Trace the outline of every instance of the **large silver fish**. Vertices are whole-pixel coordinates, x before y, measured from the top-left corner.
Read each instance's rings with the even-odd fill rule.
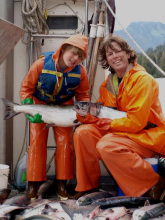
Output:
[[[77,119],[76,116],[76,112],[78,113],[82,112],[82,105],[83,107],[85,102],[75,102],[75,105],[56,105],[52,106],[46,105],[40,105],[36,104],[30,105],[20,105],[16,103],[14,103],[4,98],[2,98],[3,103],[6,105],[6,114],[4,119],[9,119],[13,117],[18,114],[23,113],[33,116],[38,113],[42,116],[42,120],[49,125],[53,126],[66,127],[75,126],[81,124]],[[101,106],[97,103],[93,103],[92,105],[89,101],[90,105],[90,112],[91,114],[100,118],[107,118],[114,119],[119,118],[126,117],[126,112],[124,112],[109,108],[104,106]]]
[[[75,109],[75,110],[79,115],[84,116],[88,114],[89,113],[94,116],[101,118],[108,118],[113,120],[114,119],[120,118],[127,117],[127,116],[126,112],[120,111],[118,110],[114,107],[103,106],[103,103],[99,102],[94,103],[90,102],[82,101],[76,101],[74,105]]]
[[[20,105],[12,102],[6,99],[2,98],[3,103],[6,105],[6,114],[4,119],[9,119],[13,117],[18,114],[23,113],[33,116],[38,113],[41,115],[42,115],[42,120],[46,123],[53,126],[67,127],[79,125],[80,123],[76,118],[76,112],[73,110],[74,106],[72,105],[56,105],[52,106],[46,105],[40,105],[36,104],[30,105]]]

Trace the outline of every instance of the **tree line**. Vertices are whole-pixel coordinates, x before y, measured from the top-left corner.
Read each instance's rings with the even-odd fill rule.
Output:
[[[164,72],[165,70],[165,43],[162,45],[160,45],[155,48],[156,49],[150,48],[145,52]],[[165,77],[160,71],[156,69],[150,61],[141,53],[137,53],[137,58],[138,56],[137,62],[145,68],[147,72],[155,78],[161,78]]]

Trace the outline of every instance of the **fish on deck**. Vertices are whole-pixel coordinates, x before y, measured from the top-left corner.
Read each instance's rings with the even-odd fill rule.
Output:
[[[63,208],[62,208],[59,200],[45,200],[39,199],[39,202],[36,198],[36,201],[35,201],[29,205],[29,209],[27,209],[20,213],[21,214],[17,216],[15,220],[32,219],[33,216],[40,216],[40,215],[44,216],[54,217],[54,219],[62,218],[66,220],[70,220],[70,219],[69,215],[65,212],[64,212]],[[67,200],[67,203],[71,204],[75,204],[75,200]],[[38,201],[38,205],[37,202],[37,200]]]
[[[133,220],[145,220],[157,217],[163,215],[165,215],[165,204],[163,203],[159,203],[157,204],[156,204],[145,206],[134,211],[132,216],[133,218]],[[164,218],[165,220],[165,217]]]
[[[4,189],[0,189],[0,204],[4,204],[3,203],[8,197],[11,192],[11,189],[7,188],[2,188]]]
[[[127,208],[131,208],[136,207],[136,208],[140,206],[144,206],[147,200],[151,204],[157,204],[161,202],[160,200],[149,197],[135,197],[123,196],[119,196],[117,197],[105,198],[97,200],[98,201],[94,202],[101,206],[100,207],[104,209],[108,208],[113,207],[125,206]]]
[[[127,209],[124,207],[113,207],[115,208],[110,208],[105,210],[101,210],[100,208],[100,210],[95,218],[92,219],[96,220],[100,220],[104,218],[106,220],[116,220],[121,218],[125,216],[127,216]]]
[[[23,196],[21,195],[22,196],[17,196],[7,200],[0,206],[0,220],[3,216],[5,219],[5,215],[8,219],[7,214],[13,211],[14,210],[22,209],[26,209],[30,208],[28,206],[30,202],[30,198],[28,196],[24,195]]]
[[[51,187],[52,185],[53,187],[54,181],[55,180],[48,180],[46,181],[40,186],[38,190],[37,194],[36,198],[37,196],[37,199],[43,199],[45,196],[47,192]]]
[[[88,205],[93,203],[96,202],[96,201],[104,198],[104,199],[107,198],[114,197],[114,194],[110,192],[102,191],[104,192],[95,192],[85,195],[81,197],[77,200],[76,204],[80,206]]]

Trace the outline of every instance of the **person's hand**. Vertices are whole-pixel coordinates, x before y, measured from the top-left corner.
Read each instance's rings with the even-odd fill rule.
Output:
[[[76,114],[76,116],[78,120],[79,121],[84,124],[93,124],[99,128],[103,130],[108,131],[110,129],[110,125],[112,120],[110,119],[104,118],[100,118],[93,116],[90,114],[84,115],[86,116],[81,116],[78,114]]]
[[[32,123],[43,123],[44,121],[42,119],[42,115],[41,115],[38,113],[33,116],[29,115],[30,114],[25,114],[26,118]]]
[[[30,114],[25,114],[26,118],[32,123],[43,123],[44,121],[42,119],[42,115],[41,115],[38,113],[33,116],[29,115]],[[33,99],[31,98],[27,98],[22,101],[22,105],[33,104]]]
[[[27,98],[22,101],[22,105],[29,104],[33,104],[33,99],[31,98]]]

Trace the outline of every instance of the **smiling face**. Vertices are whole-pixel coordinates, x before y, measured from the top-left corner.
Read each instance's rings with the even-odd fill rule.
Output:
[[[114,69],[117,74],[117,75],[119,78],[123,78],[126,73],[127,67],[128,69],[129,62],[130,54],[127,54],[126,51],[122,50],[119,44],[115,42],[112,42],[111,44],[111,48],[109,47],[106,48],[106,58],[109,65]]]
[[[75,51],[74,49],[70,49],[68,50],[62,50],[62,52],[59,59],[59,64],[62,68],[66,68],[68,67],[72,68],[72,67],[74,68],[75,66],[80,64],[83,60],[83,56]]]

